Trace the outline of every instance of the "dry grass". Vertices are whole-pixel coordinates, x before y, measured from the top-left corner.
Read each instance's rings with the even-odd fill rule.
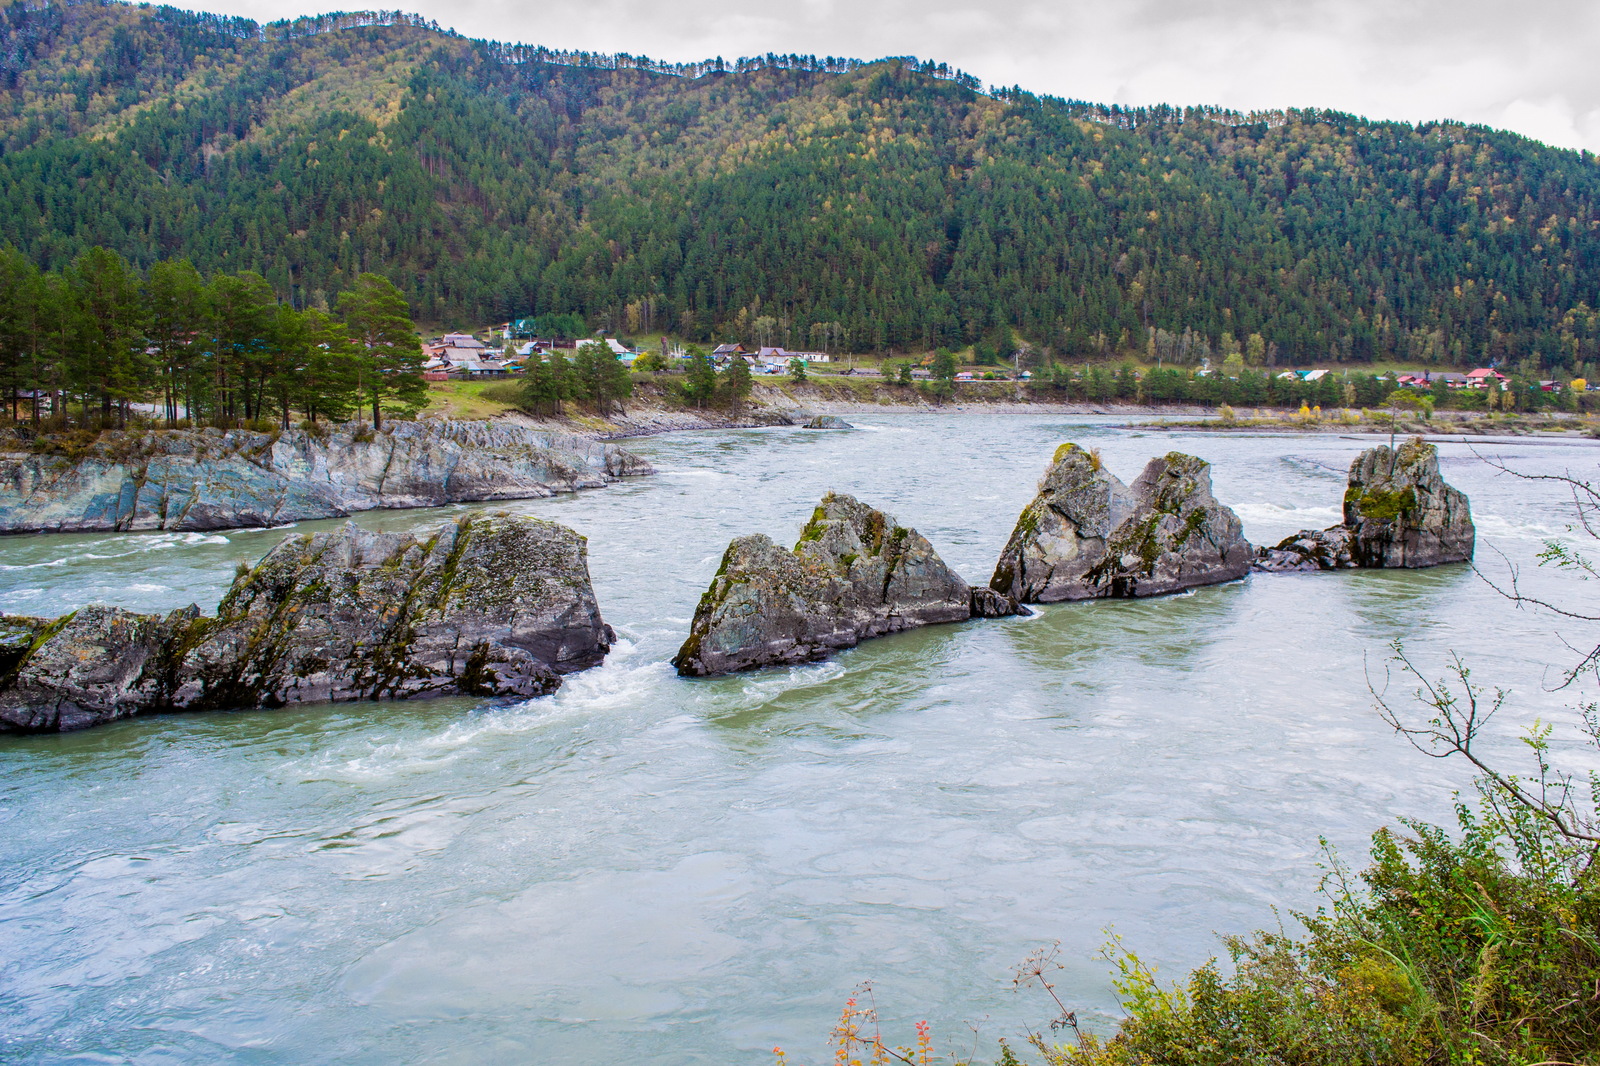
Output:
[[[423,414],[461,420],[471,420],[497,417],[514,409],[512,405],[484,398],[481,394],[484,388],[496,382],[451,381],[428,382],[430,401]]]

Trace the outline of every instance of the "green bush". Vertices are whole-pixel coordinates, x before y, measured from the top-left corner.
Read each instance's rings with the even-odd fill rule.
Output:
[[[488,401],[513,406],[521,406],[525,401],[524,390],[520,382],[512,380],[502,380],[486,383],[478,393],[481,398]]]
[[[1128,1017],[1109,1041],[1086,1036],[1074,1047],[1035,1042],[1049,1066],[1123,1066],[1138,1063],[1391,1064],[1506,1064],[1594,1062],[1600,1049],[1600,886],[1588,868],[1592,850],[1577,848],[1534,818],[1491,803],[1482,819],[1462,804],[1456,835],[1426,824],[1406,823],[1404,832],[1380,831],[1373,840],[1372,863],[1355,886],[1336,864],[1331,880],[1331,909],[1303,918],[1309,934],[1299,941],[1272,932],[1228,941],[1231,974],[1212,961],[1178,987],[1163,988],[1133,954],[1117,954],[1118,986]]]

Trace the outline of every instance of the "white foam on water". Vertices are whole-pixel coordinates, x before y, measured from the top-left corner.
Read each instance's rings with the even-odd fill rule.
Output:
[[[621,653],[600,666],[565,678],[562,688],[551,696],[507,708],[504,717],[512,717],[526,708],[540,706],[549,708],[542,716],[541,723],[555,716],[584,715],[599,711],[610,712],[625,711],[645,705],[643,701],[651,691],[675,682],[675,670],[666,661],[627,662],[626,658],[632,647],[622,648]],[[507,731],[522,731],[519,727]]]
[[[743,675],[744,682],[740,687],[738,698],[739,702],[769,700],[790,692],[832,681],[844,675],[846,668],[834,659],[817,663],[794,665],[781,672],[771,669]]]
[[[134,534],[88,542],[79,553],[30,564],[0,564],[0,570],[6,571],[65,566],[85,562],[95,562],[140,555],[149,552],[204,545],[225,545],[231,543],[228,537],[218,534],[190,533],[175,533]],[[126,550],[114,551],[102,550],[110,548],[120,548]]]
[[[56,567],[65,566],[69,561],[68,557],[38,563],[10,565],[6,564],[0,564],[0,571],[9,571],[26,570],[49,567]]]
[[[1324,527],[1343,521],[1342,508],[1328,506],[1298,506],[1266,502],[1234,504],[1230,506],[1243,522],[1257,522],[1274,524],[1299,523],[1302,528]]]
[[[1548,540],[1561,540],[1567,538],[1571,531],[1566,523],[1529,521],[1513,519],[1494,514],[1477,513],[1472,516],[1479,535],[1491,539],[1510,539],[1542,542]]]
[[[610,659],[600,666],[566,677],[556,694],[467,713],[438,731],[421,735],[411,734],[387,739],[367,738],[354,753],[348,746],[318,754],[298,768],[302,780],[363,781],[385,780],[410,773],[433,772],[459,759],[476,753],[492,738],[523,735],[574,720],[586,720],[598,712],[621,712],[647,705],[650,691],[673,681],[673,669],[664,661],[630,664]],[[625,656],[633,647],[620,640],[613,653]]]

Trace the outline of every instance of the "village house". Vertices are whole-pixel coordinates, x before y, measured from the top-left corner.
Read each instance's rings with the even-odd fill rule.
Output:
[[[1471,371],[1466,375],[1468,387],[1477,388],[1485,388],[1493,384],[1503,389],[1508,378],[1492,368],[1479,368]]]

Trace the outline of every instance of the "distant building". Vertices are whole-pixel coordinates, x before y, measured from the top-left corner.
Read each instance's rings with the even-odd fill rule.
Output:
[[[746,354],[747,351],[742,344],[736,343],[726,343],[717,346],[712,353],[713,359],[726,358],[730,358],[733,356]]]
[[[1492,368],[1479,368],[1468,372],[1466,376],[1468,387],[1479,388],[1486,388],[1492,384],[1503,387],[1508,378]]]

